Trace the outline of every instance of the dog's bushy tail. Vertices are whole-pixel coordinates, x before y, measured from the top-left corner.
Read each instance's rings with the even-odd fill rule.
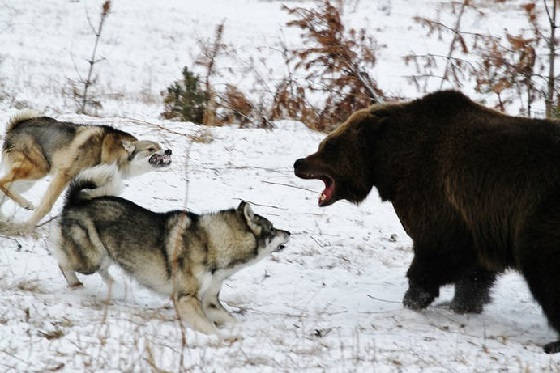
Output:
[[[110,196],[117,196],[122,190],[122,181],[120,173],[116,164],[109,165],[99,165],[82,171],[71,183],[66,193],[65,206],[75,206],[97,197]]]
[[[24,121],[43,116],[38,112],[34,110],[28,109],[19,112],[13,116],[11,117],[6,126],[6,132],[8,132],[12,129],[19,123]]]

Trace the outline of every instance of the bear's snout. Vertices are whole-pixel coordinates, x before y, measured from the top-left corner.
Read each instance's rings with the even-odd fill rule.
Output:
[[[294,163],[293,167],[295,172],[296,172],[302,167],[304,160],[305,159],[297,159]]]

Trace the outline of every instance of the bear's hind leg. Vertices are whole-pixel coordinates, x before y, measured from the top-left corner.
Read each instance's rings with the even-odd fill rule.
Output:
[[[560,204],[554,200],[543,204],[526,223],[527,230],[519,235],[518,245],[514,250],[518,268],[524,276],[534,298],[540,304],[549,323],[556,332],[560,332],[560,285],[560,232],[559,228],[560,218]],[[547,353],[560,353],[560,339],[546,344],[543,349]]]
[[[554,328],[556,332],[560,332],[560,288],[557,287],[560,282],[560,275],[558,271],[558,265],[560,265],[560,253],[554,254],[555,262],[550,259],[537,260],[526,263],[522,263],[522,270],[534,298],[541,306],[546,317],[550,325]],[[556,340],[544,345],[544,351],[549,354],[560,352],[560,340]],[[537,248],[533,248],[533,256],[540,256],[541,254]]]

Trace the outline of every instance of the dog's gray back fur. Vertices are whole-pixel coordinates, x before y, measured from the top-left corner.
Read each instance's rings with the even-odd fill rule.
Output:
[[[94,228],[108,255],[112,260],[144,285],[162,293],[171,293],[168,287],[175,264],[182,269],[193,261],[203,266],[211,273],[222,270],[231,271],[257,258],[269,232],[263,232],[262,237],[256,236],[244,221],[238,210],[233,209],[202,216],[184,211],[172,211],[164,213],[158,213],[148,210],[120,197],[99,197],[89,200],[79,200],[80,187],[92,187],[91,183],[80,186],[76,184],[69,188],[67,202],[63,210],[60,222],[62,236],[68,248],[81,247],[82,252],[89,250],[80,241],[82,234],[91,235]],[[85,260],[80,268],[76,268],[77,272],[90,273],[97,271],[102,263]],[[188,219],[186,229],[178,236],[173,233],[179,219],[184,216]],[[176,248],[178,239],[183,243],[181,248]]]
[[[93,241],[98,238],[102,243],[106,251],[98,254],[102,256],[108,255],[111,259],[145,285],[155,290],[167,292],[160,288],[160,283],[170,281],[171,271],[166,240],[170,228],[176,220],[180,212],[156,213],[141,207],[123,198],[107,196],[91,199],[82,199],[83,188],[94,189],[94,185],[77,181],[70,186],[60,221],[62,239],[65,244],[61,246],[61,250],[76,249],[83,253],[89,251],[99,251]],[[89,258],[74,270],[84,273],[92,273],[98,270],[102,264],[102,260],[88,260]],[[152,281],[142,281],[142,273],[149,273]],[[89,236],[88,242],[84,241],[82,235]]]
[[[49,162],[53,162],[51,157],[55,150],[67,146],[75,137],[77,125],[69,122],[62,122],[46,117],[39,117],[21,121],[14,123],[7,132],[3,146],[3,151],[8,151],[18,142],[20,137],[29,137],[34,139],[41,147],[45,156]]]
[[[4,152],[8,151],[19,143],[24,143],[21,138],[31,138],[41,147],[43,154],[49,163],[52,163],[52,157],[56,150],[66,147],[75,139],[76,135],[80,128],[86,128],[94,126],[87,126],[70,122],[59,121],[49,117],[23,117],[10,121],[7,129],[3,147]],[[106,132],[118,133],[127,138],[135,139],[132,135],[109,126],[95,126]]]

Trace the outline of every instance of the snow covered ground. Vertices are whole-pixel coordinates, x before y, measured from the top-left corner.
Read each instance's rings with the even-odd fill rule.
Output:
[[[240,321],[217,336],[204,336],[188,330],[185,349],[171,302],[135,284],[113,267],[118,282],[107,305],[107,289],[97,275],[80,277],[86,286],[77,290],[68,289],[51,253],[52,224],[40,227],[38,239],[0,237],[0,371],[178,371],[184,369],[211,371],[337,371],[414,372],[559,371],[560,356],[544,355],[540,346],[556,338],[518,274],[505,274],[494,288],[494,300],[481,315],[455,315],[445,304],[452,298],[452,289],[445,289],[434,304],[421,313],[404,309],[401,302],[406,286],[405,272],[412,258],[411,245],[389,203],[381,203],[375,190],[360,207],[342,201],[322,210],[316,206],[322,183],[297,179],[291,170],[294,160],[315,150],[322,136],[295,122],[280,122],[274,130],[199,127],[188,123],[160,121],[157,116],[162,107],[158,92],[178,77],[181,67],[189,62],[196,35],[209,36],[215,24],[226,17],[226,34],[242,53],[249,54],[256,45],[271,46],[285,20],[278,3],[252,0],[171,1],[160,3],[116,0],[100,54],[108,60],[99,64],[100,86],[106,96],[100,118],[72,115],[73,105],[62,92],[68,78],[76,78],[72,60],[87,57],[91,44],[84,8],[94,17],[96,11],[92,3],[51,0],[24,2],[0,0],[0,57],[0,79],[16,100],[0,102],[0,122],[3,126],[18,107],[32,106],[60,119],[93,124],[110,124],[141,137],[158,140],[175,150],[172,168],[129,180],[123,196],[158,212],[185,206],[198,213],[232,207],[242,199],[252,202],[257,213],[267,216],[277,227],[292,231],[292,238],[285,250],[234,276],[224,287],[221,297]],[[406,6],[410,2],[393,0],[391,14],[379,10],[381,2],[358,2],[370,12],[354,13],[356,22],[370,22],[388,45],[376,75],[383,87],[410,96],[417,94],[406,84],[399,52],[437,42],[428,40],[409,19],[433,2]],[[30,215],[7,202],[1,212],[20,221]],[[26,194],[36,203],[46,188],[44,181]],[[50,216],[61,211],[59,200]],[[512,11],[507,22],[514,22],[517,13]]]

